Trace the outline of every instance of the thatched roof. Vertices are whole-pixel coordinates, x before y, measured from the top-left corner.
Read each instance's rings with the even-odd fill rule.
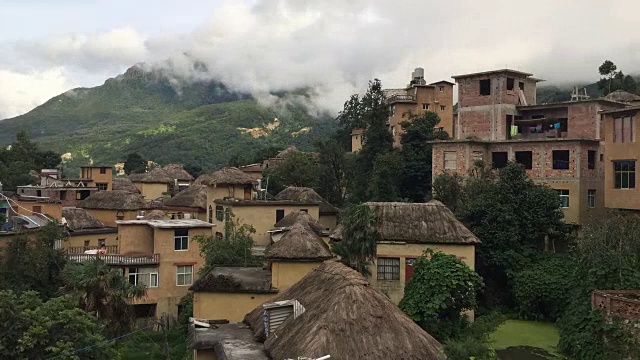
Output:
[[[153,183],[172,183],[176,180],[183,181],[190,181],[195,178],[185,170],[182,165],[176,164],[169,164],[163,167],[159,166],[146,173],[132,174],[128,177],[132,182]]]
[[[129,178],[114,178],[112,181],[112,190],[120,190],[129,192],[134,193],[140,193],[140,192]]]
[[[278,153],[275,157],[277,158],[284,159],[290,155],[299,151],[295,146],[291,145],[290,146]]]
[[[214,172],[202,175],[196,179],[195,184],[200,184],[214,186],[221,184],[242,185],[252,185],[258,183],[251,176],[235,167],[225,167]]]
[[[284,200],[303,201],[307,202],[311,201],[320,203],[319,208],[320,214],[336,214],[340,211],[338,209],[329,203],[323,198],[314,190],[308,187],[295,187],[291,186],[286,188],[276,195],[276,200]]]
[[[142,195],[136,194],[121,190],[116,190],[114,191],[99,191],[93,194],[84,200],[78,202],[77,207],[83,208],[96,209],[123,210],[137,210],[146,208],[146,204]]]
[[[278,292],[271,287],[271,272],[260,267],[215,267],[203,276],[199,277],[189,290],[201,292],[246,292],[253,293]]]
[[[638,95],[621,90],[617,90],[612,92],[605,96],[604,97],[605,101],[606,100],[621,102],[633,102],[640,101],[640,96]]]
[[[269,246],[266,250],[265,256],[269,259],[274,260],[278,259],[287,260],[313,260],[315,261],[333,258],[333,255],[324,241],[312,230],[307,226],[296,222],[289,230],[279,241]]]
[[[170,218],[162,211],[160,210],[155,209],[157,210],[152,210],[145,213],[143,220],[166,220]]]
[[[165,201],[164,204],[166,206],[172,206],[189,207],[205,209],[207,208],[207,186],[200,184],[194,184],[176,194],[175,196]]]
[[[375,202],[365,203],[375,210],[379,217],[380,223],[378,229],[385,241],[403,241],[415,243],[445,243],[474,244],[480,242],[478,238],[456,218],[452,212],[445,205],[438,201],[434,200],[426,203]]]
[[[288,228],[293,226],[294,224],[299,223],[307,226],[311,229],[318,235],[322,235],[324,231],[324,227],[320,224],[318,220],[314,218],[307,212],[300,210],[294,210],[286,215],[279,221],[273,226],[276,228]]]
[[[343,228],[344,228],[342,224],[339,224],[329,235],[329,239],[335,241],[341,241],[342,239],[342,234]]]
[[[365,277],[356,271],[336,261],[327,261],[310,272],[298,282],[269,301],[272,302],[295,299],[305,308],[305,312],[294,319],[292,315],[280,325],[264,342],[265,351],[274,359],[297,358],[301,356],[315,358],[329,354],[333,357],[352,360],[384,359],[423,360],[438,360],[445,359],[441,344],[423,330],[397,307],[379,290],[371,286]],[[264,338],[263,306],[258,306],[243,319],[253,329],[255,337]]]
[[[72,207],[62,207],[62,216],[65,220],[69,228],[74,231],[84,229],[93,229],[104,228],[105,226],[103,223],[91,215],[84,209]]]

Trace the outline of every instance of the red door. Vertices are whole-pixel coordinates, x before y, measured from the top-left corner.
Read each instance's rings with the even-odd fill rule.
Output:
[[[413,270],[416,259],[414,258],[406,258],[405,261],[405,283],[406,283],[410,280],[413,275]]]

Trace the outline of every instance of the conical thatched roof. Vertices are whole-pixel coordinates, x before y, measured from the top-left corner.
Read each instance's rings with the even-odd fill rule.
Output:
[[[342,234],[343,228],[344,228],[342,224],[339,224],[329,235],[329,239],[333,241],[341,241],[342,239]]]
[[[72,207],[62,207],[62,216],[65,220],[69,228],[73,231],[84,229],[93,229],[104,228],[105,226],[103,223],[91,215],[84,209]]]
[[[441,344],[423,330],[397,307],[380,291],[370,285],[366,278],[354,270],[336,261],[327,261],[310,272],[298,282],[269,301],[297,300],[306,310],[295,319],[291,316],[280,325],[264,342],[265,351],[274,359],[297,358],[301,356],[315,358],[329,354],[340,359],[359,360],[379,359],[394,360],[441,360],[445,359]],[[264,339],[264,328],[263,307],[259,306],[246,316],[244,320],[252,329],[256,337]]]
[[[279,241],[273,244],[268,247],[265,254],[267,258],[273,260],[277,259],[288,260],[324,260],[333,258],[333,255],[323,240],[312,230],[307,226],[296,222],[289,230]]]
[[[295,146],[291,145],[290,146],[278,153],[275,157],[278,158],[284,159],[290,155],[299,151]]]
[[[402,241],[418,243],[449,243],[472,244],[480,242],[476,236],[458,220],[454,215],[445,205],[438,201],[434,200],[426,203],[375,202],[365,203],[376,211],[379,217],[380,223],[378,229],[384,240],[394,241]]]
[[[120,190],[129,192],[134,193],[140,193],[140,192],[129,178],[114,178],[112,181],[112,190]]]
[[[163,212],[164,211],[159,210],[156,210],[158,209],[146,212],[143,218],[145,220],[166,220],[170,218]]]
[[[633,102],[640,101],[640,96],[638,95],[621,90],[617,90],[610,93],[604,97],[604,99],[612,101],[622,102],[626,102],[628,103]]]
[[[176,194],[175,196],[165,201],[163,205],[170,206],[191,207],[205,209],[207,208],[207,186],[200,184],[194,184]]]
[[[241,185],[252,185],[258,183],[251,176],[235,167],[225,167],[214,172],[202,175],[196,179],[195,184],[200,184],[214,186],[222,184]]]
[[[320,214],[336,214],[340,211],[337,208],[330,204],[315,191],[311,188],[307,187],[295,187],[291,186],[286,188],[276,195],[276,200],[290,200],[294,201],[315,202],[320,202],[319,209]]]
[[[99,191],[93,194],[84,200],[78,202],[77,207],[83,208],[96,209],[121,210],[135,210],[144,209],[146,206],[144,199],[140,194],[136,194],[120,190],[114,191]]]
[[[324,231],[324,227],[320,223],[307,212],[300,210],[294,210],[286,215],[279,221],[273,226],[276,228],[288,228],[293,226],[294,224],[299,223],[307,226],[311,229],[318,235],[322,235]]]
[[[149,172],[137,174],[132,174],[128,177],[132,182],[153,183],[172,183],[176,180],[183,181],[189,181],[193,180],[193,176],[184,169],[182,165],[176,164],[170,164],[163,167],[159,166],[154,168]]]

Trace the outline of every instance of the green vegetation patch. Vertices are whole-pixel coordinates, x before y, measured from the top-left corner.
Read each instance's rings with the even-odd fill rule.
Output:
[[[557,346],[559,339],[559,331],[554,323],[518,320],[507,320],[490,336],[493,348],[498,350],[510,347],[516,347],[523,346],[539,348],[543,349],[552,354],[560,355]]]

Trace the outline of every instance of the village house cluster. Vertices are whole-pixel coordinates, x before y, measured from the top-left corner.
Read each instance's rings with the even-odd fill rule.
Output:
[[[0,213],[7,220],[0,229],[0,249],[18,234],[34,235],[51,220],[57,220],[68,232],[69,238],[54,245],[64,251],[70,261],[81,262],[98,257],[121,272],[133,284],[147,285],[147,296],[134,302],[136,316],[140,321],[166,316],[175,318],[181,313],[180,300],[190,292],[194,294],[191,340],[195,360],[232,358],[240,350],[246,359],[266,359],[263,348],[276,358],[295,358],[302,354],[319,357],[331,352],[341,354],[341,358],[364,359],[387,354],[409,354],[427,359],[442,359],[441,345],[401,312],[396,306],[403,297],[405,284],[413,274],[413,262],[429,248],[454,255],[475,269],[475,246],[481,241],[438,200],[424,203],[366,202],[380,217],[378,228],[382,238],[378,243],[371,276],[367,278],[336,261],[330,245],[342,241],[341,212],[312,189],[292,186],[270,198],[265,197],[262,171],[275,167],[298,150],[291,146],[269,160],[236,168],[230,166],[195,178],[177,163],[156,167],[147,172],[123,177],[110,166],[83,165],[78,178],[61,178],[56,170],[44,169],[37,175],[37,185],[18,186],[16,193],[0,192]],[[497,170],[510,161],[520,162],[533,180],[556,190],[567,222],[578,227],[602,208],[640,210],[640,195],[636,187],[635,172],[640,146],[636,140],[636,115],[640,109],[640,97],[619,91],[602,98],[591,98],[576,91],[571,101],[539,105],[536,100],[536,84],[541,81],[528,73],[506,69],[454,76],[455,83],[442,81],[426,84],[423,69],[417,68],[406,88],[385,90],[390,113],[388,125],[396,147],[401,146],[402,125],[409,113],[435,112],[442,119],[437,129],[448,133],[451,140],[433,141],[433,174],[469,174],[480,161]],[[252,255],[264,258],[264,266],[214,267],[203,273],[204,260],[196,237],[224,238],[226,224],[231,220],[254,227]],[[358,151],[365,141],[365,129],[352,129],[352,151]],[[313,340],[321,330],[325,339],[322,344]],[[454,110],[454,88],[457,84],[457,106]],[[231,347],[229,339],[238,340]]]

